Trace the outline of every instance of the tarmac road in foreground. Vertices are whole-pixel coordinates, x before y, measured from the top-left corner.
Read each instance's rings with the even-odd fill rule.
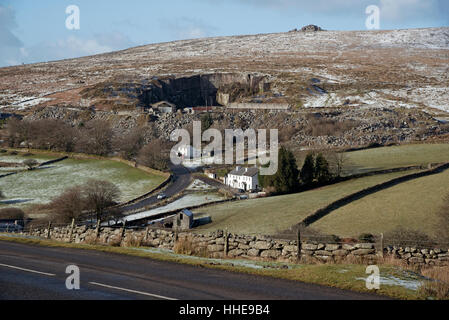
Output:
[[[69,300],[73,299],[92,300],[140,300],[144,299],[157,300],[360,300],[383,299],[380,296],[365,294],[291,281],[230,272],[130,256],[88,250],[61,248],[51,248],[0,241],[0,299],[7,300],[19,299],[24,300]],[[71,275],[65,273],[68,265],[76,265],[80,271],[80,290],[67,290],[66,279]]]

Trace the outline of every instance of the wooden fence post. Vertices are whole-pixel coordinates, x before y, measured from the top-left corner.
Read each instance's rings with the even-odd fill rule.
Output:
[[[51,220],[48,224],[47,237],[47,239],[50,239],[51,237],[51,227],[52,225]]]
[[[382,258],[384,258],[384,235],[385,234],[381,233],[380,240],[380,253]]]
[[[224,257],[227,257],[228,253],[229,239],[229,234],[227,228],[224,235],[225,240],[224,238]]]
[[[101,219],[97,220],[96,229],[96,239],[98,239],[100,231],[101,220],[99,220]]]
[[[147,242],[148,240],[149,232],[149,228],[147,225],[144,239],[144,242]]]
[[[300,262],[301,260],[301,253],[302,249],[301,236],[300,230],[298,227],[297,236],[297,262]]]
[[[70,229],[69,238],[69,243],[73,242],[72,241],[74,227],[75,221],[75,220],[73,217]]]
[[[123,220],[123,224],[121,236],[120,245],[121,245],[124,239],[126,232],[126,220]]]

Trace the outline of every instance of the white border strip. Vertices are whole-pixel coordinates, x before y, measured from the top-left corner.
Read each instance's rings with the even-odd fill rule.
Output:
[[[14,266],[3,264],[0,263],[0,266],[9,268],[23,271],[33,273],[49,276],[56,276],[56,274],[47,273],[33,270],[29,269],[22,268]]]
[[[133,293],[141,295],[148,296],[160,299],[166,300],[170,300],[174,301],[179,299],[162,296],[139,291],[122,288],[103,284],[94,282],[89,282],[90,284],[107,288],[112,289]]]

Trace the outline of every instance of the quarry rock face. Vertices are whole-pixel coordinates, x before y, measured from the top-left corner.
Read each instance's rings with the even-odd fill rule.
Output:
[[[183,108],[189,108],[199,106],[204,106],[227,105],[243,95],[269,90],[270,86],[266,79],[266,75],[260,75],[252,73],[213,73],[211,74],[201,74],[189,76],[153,76],[150,80],[134,81],[109,81],[98,84],[93,88],[82,91],[83,98],[89,100],[93,101],[100,96],[104,99],[112,100],[117,98],[128,101],[132,105],[145,107],[164,101],[174,104],[178,109]]]

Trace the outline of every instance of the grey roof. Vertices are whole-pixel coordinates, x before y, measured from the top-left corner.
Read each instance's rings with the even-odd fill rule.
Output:
[[[153,109],[154,108],[157,108],[164,107],[164,105],[172,108],[176,108],[176,105],[167,101],[159,101],[159,102],[152,104]]]
[[[7,119],[13,116],[13,114],[5,113],[1,113],[0,111],[0,119]]]
[[[193,212],[187,209],[183,209],[182,211],[185,215],[189,217],[193,217]]]
[[[247,168],[243,167],[237,167],[230,173],[231,175],[242,176],[252,177],[256,176],[259,172],[258,168],[256,167]]]

